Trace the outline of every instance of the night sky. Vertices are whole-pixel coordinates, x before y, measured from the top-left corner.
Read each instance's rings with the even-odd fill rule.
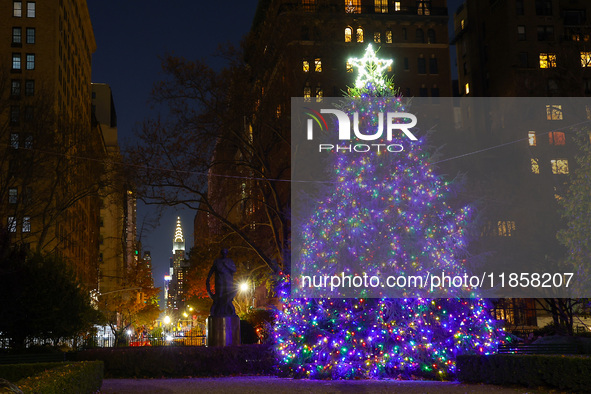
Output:
[[[92,58],[92,82],[109,84],[112,89],[117,115],[120,147],[126,146],[133,138],[134,127],[148,117],[153,116],[148,102],[153,84],[163,78],[159,57],[169,53],[189,59],[209,58],[220,44],[231,43],[237,46],[249,29],[259,0],[227,0],[223,2],[211,1],[179,0],[164,1],[160,0],[87,0],[97,45],[97,49]],[[152,253],[154,285],[163,287],[163,277],[168,271],[169,259],[172,255],[172,242],[177,216],[181,217],[188,252],[192,244],[194,211],[169,208],[168,214],[162,217],[157,228],[148,230],[142,226],[144,219],[153,216],[152,211],[138,202],[138,234],[141,238],[143,249]],[[448,5],[452,16],[462,0],[449,0]],[[452,58],[452,69],[456,60]]]

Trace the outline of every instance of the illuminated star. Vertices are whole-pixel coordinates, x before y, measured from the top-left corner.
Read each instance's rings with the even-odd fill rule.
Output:
[[[361,58],[352,58],[348,60],[352,65],[358,69],[358,76],[354,85],[358,88],[364,88],[369,81],[377,87],[385,87],[387,86],[384,74],[394,61],[391,59],[379,59],[371,44],[367,48],[363,57]]]

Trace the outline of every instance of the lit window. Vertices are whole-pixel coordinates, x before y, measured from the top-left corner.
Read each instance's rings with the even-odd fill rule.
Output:
[[[497,228],[498,226],[498,235],[508,237],[512,236],[514,231],[515,231],[515,222],[513,221],[498,221]]]
[[[540,68],[544,69],[547,68],[554,68],[557,66],[556,63],[556,54],[554,53],[540,53],[539,56],[539,64]]]
[[[15,70],[21,70],[21,55],[18,53],[13,53],[12,56],[12,69]]]
[[[351,42],[352,40],[352,29],[350,27],[346,27],[348,28],[345,28],[345,42]]]
[[[13,16],[16,17],[22,17],[22,1],[13,1]]]
[[[316,58],[315,61],[315,72],[322,72],[322,62],[320,58]]]
[[[26,57],[26,69],[29,70],[34,70],[35,68],[35,54],[27,54]]]
[[[36,3],[34,2],[27,2],[27,17],[31,18],[35,18],[36,14]]]
[[[345,0],[345,9],[346,13],[361,13],[361,0]]]
[[[280,118],[281,116],[282,110],[281,105],[278,105],[276,109],[276,118]]]
[[[398,1],[394,3],[394,10],[396,11],[400,11],[401,9],[401,2]]]
[[[465,21],[463,18],[460,23],[460,26],[462,30],[465,28]]]
[[[303,97],[304,95],[304,101],[310,101],[311,95],[311,89],[309,85],[307,84],[304,88]]]
[[[23,232],[30,232],[31,230],[31,219],[29,216],[25,216],[24,218],[23,216],[22,231]]]
[[[392,43],[392,32],[391,30],[387,30],[386,33],[386,43]]]
[[[7,220],[7,227],[9,232],[14,233],[16,232],[16,218],[13,216],[9,216]]]
[[[381,33],[379,32],[374,32],[374,42],[379,43],[381,42]]]
[[[316,89],[316,94],[315,94],[317,102],[321,102],[323,98],[323,90],[319,85]]]
[[[22,31],[21,27],[13,27],[12,30],[12,43],[15,44],[21,44],[22,42]]]
[[[540,172],[539,166],[539,162],[537,158],[531,158],[531,169],[532,173],[537,174],[541,173]]]
[[[314,12],[315,10],[316,0],[302,0],[302,3],[304,11],[309,12]]]
[[[465,93],[467,96],[470,92],[470,87],[469,83],[466,83],[465,86]]]
[[[375,12],[378,13],[388,13],[388,0],[374,0],[375,8]]]
[[[302,64],[303,66],[303,72],[309,72],[309,62],[307,60],[303,60]]]
[[[581,66],[585,68],[587,67],[591,67],[591,52],[582,52],[580,53],[581,57]]]
[[[549,144],[552,145],[565,145],[565,133],[563,132],[549,132]]]
[[[546,105],[547,119],[548,120],[563,120],[563,116],[562,107],[561,105]]]
[[[430,7],[431,1],[429,0],[417,0],[417,14],[420,15],[430,15]]]
[[[16,204],[18,200],[18,189],[16,188],[9,188],[9,204]]]
[[[360,43],[364,42],[364,33],[362,28],[360,26],[356,31],[356,41]]]
[[[346,72],[351,73],[353,72],[353,68],[352,64],[348,61],[346,63]]]
[[[568,160],[566,159],[554,159],[552,160],[551,161],[552,173],[555,174],[567,174],[569,173],[568,164]]]
[[[26,80],[25,83],[25,95],[28,96],[34,96],[35,90],[35,81],[33,80]]]
[[[591,107],[590,105],[586,105],[586,116],[587,120],[591,120]]]
[[[26,43],[29,44],[34,44],[35,42],[35,28],[27,28],[26,31]]]
[[[21,94],[21,81],[19,80],[12,80],[11,83],[11,96],[16,97],[20,96]]]
[[[534,131],[530,131],[529,130],[528,135],[529,146],[536,146],[536,132]]]

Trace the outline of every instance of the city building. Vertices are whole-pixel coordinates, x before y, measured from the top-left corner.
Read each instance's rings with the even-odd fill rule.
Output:
[[[3,65],[0,74],[2,82],[0,117],[2,146],[1,152],[0,209],[3,227],[7,228],[13,240],[39,252],[60,254],[71,263],[80,281],[89,289],[98,288],[99,254],[99,217],[100,203],[97,180],[102,176],[102,161],[106,156],[106,149],[100,130],[92,125],[91,100],[91,58],[96,46],[86,0],[15,1],[0,2],[0,13],[4,22],[0,28],[0,57]]]
[[[189,269],[189,262],[186,258],[185,251],[185,240],[183,234],[180,218],[178,216],[176,224],[175,233],[173,239],[173,247],[172,251],[173,255],[171,259],[170,270],[169,275],[171,280],[165,280],[165,296],[167,308],[172,310],[176,310],[184,308],[185,296],[185,286],[186,276]]]

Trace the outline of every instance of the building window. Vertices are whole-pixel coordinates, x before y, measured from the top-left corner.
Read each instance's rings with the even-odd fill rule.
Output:
[[[470,92],[470,87],[469,83],[466,83],[465,86],[465,93],[467,96]]]
[[[536,15],[546,15],[544,16],[552,15],[552,1],[550,0],[535,0],[535,3]]]
[[[392,43],[392,32],[391,30],[387,30],[386,33],[386,43]]]
[[[353,68],[352,64],[348,61],[346,63],[346,72],[351,73],[354,71]]]
[[[314,64],[315,62],[315,70],[313,71],[320,73],[318,72],[322,72],[322,62],[320,58],[316,58]]]
[[[518,40],[521,41],[525,41],[526,39],[526,30],[525,26],[521,25],[519,25],[518,27],[517,25]]]
[[[538,41],[553,41],[554,39],[554,26],[539,26],[538,25],[537,30]]]
[[[551,160],[552,173],[555,174],[569,174],[568,164],[568,160],[566,159],[555,159]]]
[[[528,140],[529,146],[536,146],[537,141],[536,140],[536,132],[534,131],[529,131],[528,134]]]
[[[345,0],[345,9],[346,13],[361,13],[361,0]]]
[[[18,149],[19,147],[19,134],[17,133],[11,133],[10,136],[10,145],[12,149]]]
[[[591,94],[591,79],[589,78],[584,78],[583,81],[583,86],[585,94]]]
[[[35,68],[35,54],[26,54],[26,69],[29,70],[34,70]]]
[[[557,80],[553,79],[548,79],[547,82],[547,86],[548,94],[551,95],[556,96],[558,92],[558,84]]]
[[[316,0],[302,0],[302,4],[304,11],[309,12],[315,12]]]
[[[19,53],[13,53],[12,56],[12,70],[21,70],[21,54]]]
[[[523,0],[516,0],[516,15],[524,15],[524,7]]]
[[[419,90],[419,96],[422,97],[428,97],[428,90],[425,85],[422,85]]]
[[[24,147],[26,149],[32,149],[33,141],[33,135],[31,134],[27,134],[26,136],[25,134]],[[31,108],[32,110],[32,107]]]
[[[16,218],[13,216],[9,216],[7,220],[7,227],[9,232],[14,233],[16,232]]]
[[[17,204],[18,198],[18,189],[16,188],[9,188],[9,204]]]
[[[418,74],[426,74],[426,59],[421,55],[422,56],[417,59],[417,70]]]
[[[24,117],[26,122],[29,122],[33,120],[34,118],[34,107],[32,106],[25,106]]]
[[[404,70],[409,70],[409,60],[406,56],[403,60],[404,66]]]
[[[12,30],[12,44],[16,44],[17,46],[21,46],[17,44],[23,44],[22,43],[22,28],[20,27],[13,27]]]
[[[27,28],[26,31],[26,43],[29,44],[34,44],[35,42],[35,28]]]
[[[516,228],[515,223],[515,221],[498,221],[497,225],[498,229],[498,235],[508,237],[512,236]]]
[[[528,68],[528,53],[526,52],[519,52],[519,64],[521,68]]]
[[[30,18],[35,18],[36,14],[36,3],[34,2],[27,2],[27,17]]]
[[[21,81],[19,80],[12,80],[11,83],[11,96],[14,97],[19,97],[21,94]]]
[[[388,0],[374,0],[375,8],[375,12],[378,13],[388,13]]]
[[[396,11],[400,11],[401,9],[401,3],[400,1],[396,1],[395,3],[394,1],[394,10]]]
[[[362,28],[360,26],[356,31],[356,40],[359,44],[360,43],[364,42],[364,33]]]
[[[429,73],[432,74],[438,74],[438,66],[437,59],[433,54],[429,62]]]
[[[557,67],[556,62],[556,54],[554,53],[540,53],[539,56],[539,67],[542,69],[549,68],[553,68]]]
[[[581,58],[581,66],[585,68],[587,67],[591,67],[591,52],[580,52]]]
[[[346,27],[348,28],[345,28],[345,42],[352,42],[352,29],[350,27]]]
[[[13,16],[16,17],[22,17],[22,1],[13,1]]]
[[[20,107],[18,106],[11,106],[10,117],[10,122],[13,124],[18,124],[20,119]]]
[[[35,81],[33,80],[26,80],[25,83],[25,95],[28,96],[34,96],[35,90]]]
[[[546,105],[546,108],[547,120],[563,120],[563,115],[562,106],[560,105]]]
[[[549,132],[549,144],[552,145],[565,145],[565,133],[563,132]]]
[[[537,158],[531,158],[531,170],[533,174],[539,174],[540,172],[539,166],[539,162]]]
[[[323,90],[319,84],[316,89],[316,95],[315,93],[316,100],[317,102],[321,102],[323,98]]]
[[[423,29],[419,28],[417,28],[415,34],[415,41],[418,43],[424,43],[425,40],[424,33]]]
[[[303,97],[304,97],[304,101],[308,101],[309,103],[311,96],[311,89],[309,85],[309,83],[308,82],[304,88]]]
[[[22,231],[23,232],[31,232],[31,219],[29,216],[25,216],[24,218],[23,216]]]
[[[434,97],[438,97],[440,96],[439,89],[437,85],[433,85],[433,87],[431,89],[431,96]]]
[[[428,43],[433,44],[431,43],[436,43],[436,34],[434,29],[428,29],[427,35],[428,41]]]
[[[303,72],[307,73],[310,70],[309,63],[307,60],[303,60],[302,64]]]
[[[430,11],[431,1],[429,0],[418,0],[416,1],[417,7],[417,14],[420,15],[430,15]]]
[[[374,32],[374,42],[376,43],[380,43],[381,41],[381,33],[379,32]]]

